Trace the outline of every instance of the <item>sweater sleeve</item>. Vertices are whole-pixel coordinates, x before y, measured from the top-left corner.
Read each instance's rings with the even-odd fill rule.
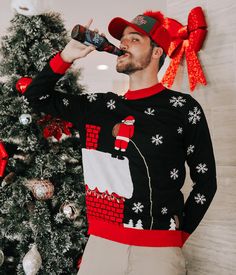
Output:
[[[191,103],[187,105],[185,117],[186,119],[184,142],[186,153],[186,160],[189,167],[191,180],[192,178],[193,187],[186,201],[184,209],[183,228],[183,244],[190,235],[197,227],[201,221],[211,203],[217,189],[216,168],[212,143],[206,118],[203,109],[197,101],[189,95],[189,100],[187,101]]]
[[[75,126],[79,126],[79,121],[85,117],[90,109],[95,109],[98,104],[99,98],[100,100],[103,94],[85,94],[73,95],[62,92],[55,90],[55,86],[57,82],[64,74],[71,64],[64,62],[60,56],[60,52],[55,56],[50,61],[38,75],[34,78],[32,82],[28,87],[24,95],[33,109],[38,112],[43,112],[47,114],[50,114],[54,117],[59,117],[64,120],[72,122]]]

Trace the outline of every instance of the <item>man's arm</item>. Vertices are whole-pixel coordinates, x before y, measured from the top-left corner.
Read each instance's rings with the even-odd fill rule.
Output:
[[[190,170],[190,176],[193,182],[193,188],[189,196],[186,201],[184,209],[183,230],[183,242],[185,242],[189,235],[194,231],[201,221],[207,210],[215,194],[217,187],[216,172],[216,168],[214,154],[210,135],[206,119],[203,110],[198,102],[190,96],[186,117],[185,138],[186,160]]]

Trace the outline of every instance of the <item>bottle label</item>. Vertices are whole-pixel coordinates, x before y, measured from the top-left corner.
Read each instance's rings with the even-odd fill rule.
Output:
[[[91,32],[88,30],[86,30],[85,35],[85,40],[84,44],[87,45],[93,45],[97,48],[101,47],[102,45],[105,41],[104,37],[103,37],[96,33],[92,32]]]

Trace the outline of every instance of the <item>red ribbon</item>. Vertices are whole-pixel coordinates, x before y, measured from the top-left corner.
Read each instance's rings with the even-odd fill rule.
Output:
[[[172,60],[161,82],[164,84],[166,83],[168,87],[172,87],[179,66],[182,59],[185,53],[187,65],[190,89],[192,92],[198,83],[205,85],[207,84],[200,62],[197,57],[197,53],[201,48],[205,39],[207,32],[207,26],[202,8],[200,7],[196,7],[189,12],[188,21],[188,25],[184,26],[176,20],[169,18],[166,19],[165,26],[168,30],[172,38],[172,41],[168,53]]]
[[[1,178],[4,174],[5,168],[6,168],[8,155],[6,151],[3,143],[1,141],[0,143],[0,176]]]

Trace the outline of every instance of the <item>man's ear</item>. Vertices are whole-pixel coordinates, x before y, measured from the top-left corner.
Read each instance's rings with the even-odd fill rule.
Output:
[[[160,47],[154,47],[153,50],[153,58],[158,59],[162,56],[163,52],[163,49]]]

